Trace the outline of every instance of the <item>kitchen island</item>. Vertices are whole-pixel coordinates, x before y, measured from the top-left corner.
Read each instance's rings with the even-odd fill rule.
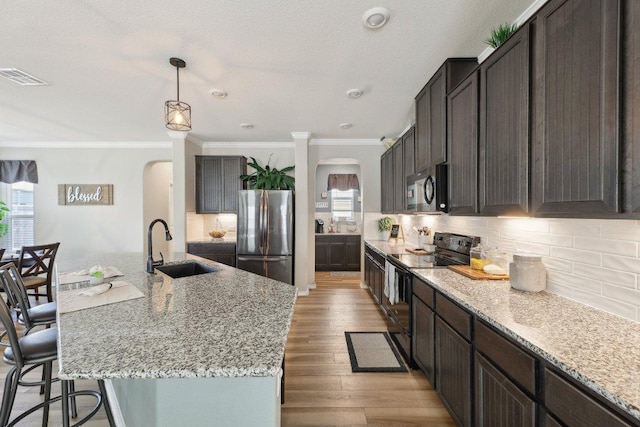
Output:
[[[125,275],[111,280],[128,281],[145,295],[140,298],[58,315],[59,347],[59,376],[64,379],[106,379],[115,411],[128,426],[148,425],[161,426],[189,425],[194,426],[215,424],[221,426],[278,426],[280,421],[280,389],[284,351],[296,299],[295,287],[191,255],[176,253],[166,258],[165,265],[193,260],[219,268],[218,272],[174,279],[160,273],[152,275],[145,272],[145,257],[139,253],[89,256],[71,261],[59,260],[59,272],[77,271],[96,265],[117,267]],[[61,285],[58,293],[78,285]]]

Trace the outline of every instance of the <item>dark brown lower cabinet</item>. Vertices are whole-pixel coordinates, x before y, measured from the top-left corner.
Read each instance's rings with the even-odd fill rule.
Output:
[[[633,424],[628,423],[609,410],[599,404],[589,396],[549,369],[544,369],[544,403],[548,411],[568,427],[591,427],[602,426],[613,427],[632,426]]]
[[[471,383],[472,353],[472,345],[448,325],[439,317],[439,316],[435,316],[435,338],[436,362],[435,366],[436,390],[445,406],[458,426],[472,426],[471,401],[472,390]]]
[[[384,283],[385,273],[384,267],[385,259],[383,255],[381,255],[368,246],[365,246],[365,281],[378,305],[384,310],[382,303],[382,295]]]
[[[236,266],[236,247],[235,243],[195,242],[187,243],[187,252],[191,254],[195,255],[227,265],[234,267]]]
[[[435,343],[434,334],[435,312],[414,294],[412,299],[413,309],[413,344],[412,348],[414,360],[418,366],[425,374],[431,384],[435,385],[435,352],[434,345]]]
[[[316,271],[356,271],[360,270],[360,260],[361,252],[360,248],[361,236],[357,235],[350,235],[328,234],[326,235],[317,235],[315,239],[315,267]]]
[[[531,399],[503,374],[494,367],[492,363],[476,352],[475,357],[475,425],[479,427],[500,426],[510,426],[531,427],[535,425],[536,403]]]

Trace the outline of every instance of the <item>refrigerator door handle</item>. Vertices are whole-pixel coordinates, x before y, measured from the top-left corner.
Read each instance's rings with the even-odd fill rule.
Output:
[[[264,191],[260,191],[259,208],[259,231],[258,229],[259,237],[259,243],[260,253],[263,254],[265,253],[264,248],[264,236],[263,232],[264,228],[264,212],[265,208],[264,195]]]
[[[264,250],[263,254],[269,254],[269,229],[270,225],[269,210],[269,203],[270,205],[269,196],[269,192],[264,190],[264,218],[263,231],[262,229],[263,235],[263,242]]]
[[[278,262],[292,258],[289,256],[279,256],[275,257],[271,256],[267,257],[243,256],[238,256],[237,259],[239,261],[249,261],[270,262]]]

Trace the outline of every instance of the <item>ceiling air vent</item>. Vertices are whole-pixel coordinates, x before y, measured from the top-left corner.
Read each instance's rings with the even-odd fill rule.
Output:
[[[0,76],[4,77],[11,81],[20,85],[32,86],[45,85],[50,84],[21,70],[14,68],[0,68]]]

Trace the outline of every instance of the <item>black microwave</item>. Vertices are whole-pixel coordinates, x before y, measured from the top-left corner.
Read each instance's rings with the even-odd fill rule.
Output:
[[[407,178],[407,187],[406,208],[408,212],[427,213],[439,213],[448,212],[448,205],[447,176],[448,170],[446,164],[439,164],[416,174],[412,175]]]

